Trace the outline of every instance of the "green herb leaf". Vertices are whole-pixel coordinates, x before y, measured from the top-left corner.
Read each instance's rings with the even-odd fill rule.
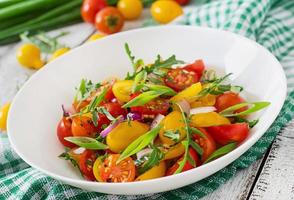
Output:
[[[185,151],[184,156],[182,160],[178,162],[179,166],[178,168],[174,173],[174,174],[178,174],[178,173],[182,172],[184,166],[188,158],[189,150],[189,144],[188,140],[185,140],[181,142],[184,147],[185,147]]]
[[[235,149],[237,147],[237,143],[231,143],[229,144],[228,144],[218,149],[208,157],[206,161],[203,163],[207,163],[228,153]]]
[[[129,43],[125,43],[125,50],[133,66],[134,68],[135,66],[135,56],[133,56],[128,44]]]
[[[86,108],[85,110],[87,111],[83,112],[84,113],[88,113],[92,111],[103,101],[107,91],[105,87],[102,92],[97,96],[95,96],[95,99],[94,97]]]
[[[147,162],[145,162],[143,166],[138,170],[140,174],[142,174],[156,165],[158,165],[161,160],[162,158],[163,160],[164,155],[160,149],[155,146],[152,145],[152,146],[153,151],[151,153],[148,157]]]
[[[173,55],[167,59],[165,60],[161,60],[161,59],[160,55],[158,55],[156,60],[154,64],[151,65],[148,69],[152,71],[155,69],[160,68],[171,68],[172,65],[178,64],[182,64],[185,62],[178,60],[177,60],[175,55]]]
[[[108,147],[108,146],[100,142],[93,138],[87,137],[67,137],[63,138],[67,141],[68,141],[81,147],[83,147],[87,149],[97,150],[101,150],[109,148]]]
[[[164,93],[162,94],[169,96],[173,96],[177,94],[174,90],[169,87],[162,85],[146,84],[144,85],[149,88],[151,91],[155,91],[160,93]]]
[[[126,158],[135,154],[144,148],[151,143],[158,134],[162,126],[160,125],[158,125],[158,126],[154,128],[138,138],[134,141],[121,153],[120,157],[117,162],[119,162]]]
[[[180,134],[179,130],[167,130],[165,131],[164,132],[164,136],[165,136],[176,142],[178,142],[180,138]]]
[[[193,127],[189,127],[192,133],[192,134],[196,134],[202,137],[202,138],[206,138],[206,135],[203,133],[198,129]]]
[[[113,121],[117,119],[111,115],[105,107],[99,107],[95,109],[98,111],[96,112],[103,114],[111,121]]]
[[[132,87],[132,93],[134,93],[138,91],[143,87],[140,86],[145,83],[147,76],[147,72],[144,70],[143,70],[138,73],[137,74],[134,79],[134,85]]]
[[[247,115],[258,111],[270,105],[270,102],[256,102],[248,103],[247,102],[243,103],[237,104],[226,109],[219,113],[222,115],[226,117],[232,117],[236,116]],[[252,106],[246,110],[242,112],[235,113],[233,112],[241,108],[245,107],[246,106]]]
[[[190,145],[198,154],[202,156],[203,154],[203,150],[198,143],[197,143],[192,140],[190,140]]]
[[[160,91],[162,92],[154,91],[149,91],[142,93],[122,106],[122,108],[126,108],[130,107],[139,106],[143,105],[158,97],[159,97],[159,96],[164,94],[164,92]]]
[[[249,127],[252,128],[259,122],[258,118],[257,120],[248,121],[247,119],[242,118],[238,116],[235,116],[234,118],[235,122],[240,123],[244,122],[247,123],[248,123]]]
[[[190,154],[188,154],[187,159],[190,164],[194,167],[196,167],[196,163],[194,159],[192,158]]]
[[[79,166],[76,160],[72,158],[68,152],[65,152],[61,154],[57,157],[67,160],[68,160],[72,163],[74,167],[79,167]]]

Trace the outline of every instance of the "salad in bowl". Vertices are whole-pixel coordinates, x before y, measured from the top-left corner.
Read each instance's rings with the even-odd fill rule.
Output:
[[[99,83],[94,83],[90,80],[82,79],[78,87],[71,106],[62,105],[63,115],[57,126],[57,137],[60,143],[65,147],[65,151],[59,157],[68,160],[80,171],[82,176],[91,181],[106,182],[114,183],[140,181],[168,176],[196,168],[214,160],[228,153],[233,150],[248,137],[251,128],[258,123],[258,119],[249,121],[248,115],[269,106],[270,102],[248,102],[240,94],[244,88],[229,83],[230,74],[218,77],[215,71],[206,67],[203,60],[199,59],[192,63],[187,63],[176,59],[175,54],[165,60],[159,55],[152,64],[146,63],[141,59],[136,59],[130,50],[129,46],[125,43],[125,49],[133,67],[133,72],[128,72],[123,81],[116,78],[109,78]]]

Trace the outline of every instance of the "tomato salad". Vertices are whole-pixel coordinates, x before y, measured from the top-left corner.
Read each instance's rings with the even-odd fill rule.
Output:
[[[59,157],[71,161],[80,171],[87,180],[102,182],[128,182],[145,180],[168,176],[190,170],[212,161],[228,153],[233,150],[248,137],[251,128],[256,124],[258,120],[249,121],[247,116],[268,106],[270,102],[248,102],[239,94],[244,88],[227,83],[231,73],[218,78],[213,70],[208,70],[202,60],[197,60],[193,63],[187,64],[177,59],[174,55],[166,59],[158,55],[154,63],[146,65],[142,59],[136,59],[132,54],[127,43],[125,45],[125,50],[133,66],[133,72],[127,74],[124,80],[114,79],[109,79],[100,83],[94,83],[89,80],[82,79],[77,89],[76,95],[71,106],[63,107],[63,116],[57,127],[57,135],[60,142],[67,149]]]

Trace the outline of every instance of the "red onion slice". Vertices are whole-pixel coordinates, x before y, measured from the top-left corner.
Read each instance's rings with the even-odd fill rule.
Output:
[[[165,116],[160,114],[156,115],[156,116],[152,122],[150,127],[151,129],[157,127],[155,126],[159,125],[159,123],[163,120]]]
[[[123,116],[119,116],[116,122],[112,124],[111,124],[102,131],[101,130],[100,134],[102,137],[106,137],[111,131],[123,121]]]
[[[136,154],[138,160],[144,156],[149,154],[153,151],[152,150],[151,148],[148,148],[144,149],[140,151]]]
[[[183,99],[183,100],[180,101],[176,103],[176,104],[182,108],[180,109],[188,115],[190,114],[190,110],[191,108],[189,102],[187,102],[187,101]]]
[[[205,106],[207,107],[202,107],[194,108],[190,110],[190,114],[194,114],[205,113],[212,112],[216,111],[216,108],[212,106]]]

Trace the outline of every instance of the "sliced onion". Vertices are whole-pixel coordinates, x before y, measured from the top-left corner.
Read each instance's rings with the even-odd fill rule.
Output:
[[[144,149],[140,151],[136,154],[138,160],[144,156],[149,154],[153,151],[152,150],[151,148],[148,148]]]
[[[100,134],[102,137],[106,137],[111,131],[123,121],[123,116],[120,116],[116,122],[112,124],[111,124],[102,131],[101,130]]]
[[[142,118],[142,114],[137,112],[131,112],[127,114],[127,118],[131,119],[132,120],[141,120]]]
[[[202,107],[194,108],[190,110],[190,114],[194,114],[205,113],[216,111],[216,108],[212,106],[205,106],[207,107]]]
[[[164,118],[165,116],[161,114],[160,114],[156,115],[156,116],[152,122],[150,128],[151,126],[151,129],[156,127],[156,126],[160,124],[160,123]]]
[[[190,114],[190,110],[191,108],[189,102],[187,102],[187,101],[183,99],[183,100],[180,101],[176,103],[179,107],[180,105],[181,111],[182,109],[184,113],[185,112],[188,116]]]
[[[86,149],[84,147],[80,147],[76,149],[72,152],[79,155],[83,153]]]
[[[67,117],[76,113],[76,111],[74,107],[72,106],[68,106],[62,105],[62,108],[64,117]]]

